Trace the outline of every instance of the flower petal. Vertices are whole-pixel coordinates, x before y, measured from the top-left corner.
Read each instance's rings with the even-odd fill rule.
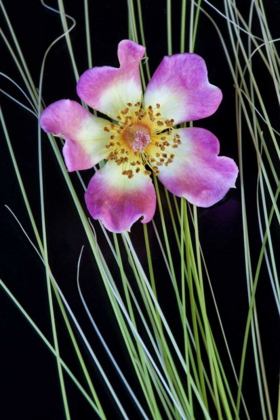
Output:
[[[68,171],[88,169],[95,165],[108,155],[108,151],[105,147],[110,140],[107,132],[104,131],[104,127],[110,123],[104,119],[95,117],[78,103],[70,100],[60,100],[47,107],[43,112],[40,118],[40,124],[44,131],[58,135],[62,135],[67,139],[63,149],[63,153]]]
[[[127,176],[121,174],[122,168],[112,161],[108,161],[104,167],[96,172],[90,182],[87,190],[85,194],[85,199],[89,212],[94,219],[100,219],[106,228],[110,231],[118,233],[130,230],[131,226],[135,222],[143,215],[142,223],[148,223],[153,217],[155,212],[156,202],[156,197],[151,178],[141,172],[135,175],[132,179],[128,179]]]
[[[178,149],[173,149],[175,154],[174,161],[168,167],[162,166],[158,177],[165,187],[171,192],[179,197],[184,197],[191,203],[200,207],[208,207],[216,203],[223,198],[230,188],[235,187],[235,183],[238,173],[238,167],[232,159],[225,157],[218,157],[219,149],[219,141],[212,133],[205,129],[192,127],[175,130],[179,135],[182,142]]]
[[[127,103],[134,104],[141,100],[142,91],[139,70],[139,63],[143,56],[145,51],[144,47],[128,40],[124,40],[118,44],[118,56],[120,64],[120,68],[115,68],[106,66],[100,67],[95,67],[86,71],[80,78],[77,85],[77,92],[80,98],[91,107],[115,119],[119,112],[127,108]]]
[[[176,124],[188,121],[192,121],[207,117],[213,114],[217,109],[222,99],[222,93],[219,88],[209,83],[205,61],[198,55],[190,53],[185,53],[164,57],[161,63],[157,69],[147,87],[144,99],[145,103],[145,107],[151,105],[155,107],[157,103],[160,104],[160,112],[164,118],[174,119]]]

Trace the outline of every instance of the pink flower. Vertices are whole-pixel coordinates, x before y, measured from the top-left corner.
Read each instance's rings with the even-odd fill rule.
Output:
[[[118,47],[119,68],[107,67],[95,67],[86,71],[79,79],[76,92],[86,104],[111,118],[112,122],[102,118],[95,117],[78,103],[71,100],[60,100],[47,107],[43,112],[40,119],[41,127],[47,132],[63,136],[66,141],[62,152],[69,172],[91,168],[103,159],[107,160],[106,165],[95,173],[84,196],[88,209],[94,219],[100,219],[106,228],[113,232],[122,232],[130,229],[133,223],[143,215],[142,223],[147,223],[153,218],[156,205],[156,195],[150,174],[152,170],[168,190],[177,196],[186,198],[190,203],[202,207],[208,207],[219,201],[235,183],[238,172],[235,162],[231,158],[217,156],[219,152],[219,140],[210,132],[201,128],[183,128],[173,129],[174,125],[207,117],[216,111],[222,99],[222,94],[219,88],[209,83],[204,59],[195,54],[185,53],[164,57],[148,85],[143,100],[139,71],[139,63],[145,53],[145,48],[129,40],[123,40]]]

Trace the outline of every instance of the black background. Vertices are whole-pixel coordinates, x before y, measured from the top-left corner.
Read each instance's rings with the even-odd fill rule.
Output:
[[[133,388],[137,387],[136,379],[130,369],[124,346],[121,342],[104,287],[71,198],[47,138],[42,135],[43,165],[47,233],[50,263],[53,273],[113,384],[117,387],[124,405],[131,419],[140,418],[133,404],[121,386],[85,314],[77,292],[76,281],[77,263],[81,247],[85,245],[81,268],[81,284],[84,295],[97,323]],[[2,419],[64,419],[64,414],[55,359],[3,290],[0,290],[1,369],[0,390],[0,415]],[[200,238],[219,309],[237,371],[239,366],[248,306],[243,245],[240,188],[238,179],[236,190],[231,190],[222,202],[209,209],[198,209]],[[0,167],[1,191],[0,226],[1,278],[48,338],[52,342],[44,267],[14,219],[4,205],[8,205],[14,211],[33,242],[35,239],[19,188],[3,133],[1,132],[1,154]],[[210,82],[222,88],[224,99],[218,111],[211,117],[194,124],[211,130],[221,141],[221,153],[238,161],[233,83],[218,36],[207,18],[201,14],[195,52],[204,57],[207,63]],[[4,2],[35,84],[39,85],[39,72],[44,53],[49,45],[62,31],[59,16],[47,10],[37,1],[26,0],[25,2]],[[35,219],[41,232],[38,164],[37,123],[35,118],[1,94],[2,109]],[[97,3],[89,0],[93,64],[118,66],[116,53],[118,42],[128,37],[127,6],[124,0]],[[279,349],[278,318],[266,270],[262,268],[257,295],[260,328],[269,386],[275,416],[276,411]],[[46,105],[64,97],[78,100],[75,88],[76,84],[65,40],[61,40],[51,51],[46,63],[44,76],[43,97]],[[142,5],[146,41],[151,74],[167,52],[166,21],[166,3],[143,0]],[[256,208],[256,182],[257,168],[255,154],[249,134],[244,130],[244,159],[248,218],[253,270],[255,272],[260,245]],[[160,301],[175,336],[179,325],[170,282],[166,274],[151,223],[148,227]],[[66,12],[76,19],[77,25],[70,35],[80,75],[88,67],[86,51],[83,2],[65,2]],[[244,381],[244,393],[252,419],[261,418],[252,348],[250,343],[246,360],[247,365]],[[62,356],[84,386],[85,382],[58,308],[55,304],[59,341]],[[65,375],[66,384],[72,419],[85,419],[96,418],[92,410],[70,379]],[[119,414],[87,352],[80,340],[84,356],[108,418],[118,418]],[[206,288],[209,316],[225,367],[231,372],[208,287]],[[173,53],[180,52],[181,1],[172,3]],[[22,80],[3,42],[1,42],[1,70],[24,87]],[[272,36],[279,37],[280,3],[276,1],[267,3],[267,10]],[[116,266],[98,224],[94,223],[100,245],[117,283],[121,286]],[[142,225],[136,222],[131,232],[139,257],[145,269],[147,265],[143,243]],[[12,84],[1,78],[1,88],[25,103],[24,99]],[[275,128],[279,130],[277,103],[271,98],[268,107]],[[207,6],[207,10],[216,20],[229,46],[225,21]],[[271,82],[262,76],[263,68],[257,70],[264,94],[272,88]],[[83,191],[74,172],[70,177],[83,204]],[[279,230],[275,219],[272,228],[275,247],[279,250]],[[168,230],[173,231],[166,204],[163,199]],[[93,173],[86,170],[82,175],[86,184]],[[172,233],[169,239],[174,242],[174,262],[179,261]],[[246,1],[239,4],[246,17],[248,13]],[[3,31],[8,34],[8,27],[1,16]],[[156,225],[160,227],[158,211],[155,217]],[[230,382],[234,390],[234,380],[229,373]],[[222,2],[216,1],[215,5],[221,7]]]

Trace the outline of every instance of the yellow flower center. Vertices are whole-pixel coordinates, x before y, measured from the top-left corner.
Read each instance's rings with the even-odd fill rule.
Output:
[[[164,165],[167,166],[172,163],[175,156],[174,151],[181,143],[179,134],[174,134],[173,127],[174,120],[164,119],[159,111],[161,104],[157,104],[155,108],[149,106],[145,109],[141,109],[141,103],[137,102],[134,106],[130,103],[127,104],[127,108],[119,112],[119,116],[115,116],[118,123],[112,123],[103,129],[110,134],[110,140],[106,146],[108,153],[107,159],[115,161],[117,165],[122,165],[122,174],[126,176],[130,179],[136,174],[142,171],[146,176],[152,173],[144,167],[147,165],[158,175],[160,171],[160,166]]]

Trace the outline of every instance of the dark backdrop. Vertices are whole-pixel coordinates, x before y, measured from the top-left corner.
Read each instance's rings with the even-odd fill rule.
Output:
[[[44,134],[42,140],[46,217],[51,265],[54,275],[112,381],[117,386],[124,405],[132,419],[138,418],[138,413],[122,388],[85,314],[77,292],[76,281],[77,262],[81,247],[85,245],[81,270],[81,286],[95,319],[134,389],[138,384],[128,366],[125,350],[121,343],[98,271],[72,201],[47,138]],[[0,390],[1,394],[0,415],[2,419],[62,419],[64,415],[55,359],[4,291],[0,290],[1,369]],[[238,181],[236,190],[231,190],[222,202],[211,208],[198,210],[200,237],[213,286],[234,361],[238,371],[248,306],[243,247],[240,189]],[[1,131],[1,156],[0,165],[1,187],[0,226],[1,278],[46,335],[52,342],[44,268],[18,225],[4,205],[8,205],[13,210],[32,240],[35,240],[14,171],[4,136]],[[221,141],[221,154],[238,160],[235,120],[234,86],[218,37],[210,22],[201,14],[195,51],[206,59],[210,82],[222,88],[224,99],[216,115],[195,124],[213,132]],[[45,50],[54,39],[61,34],[60,17],[42,7],[39,1],[27,0],[23,2],[4,2],[36,86],[39,82],[39,72]],[[1,94],[1,104],[7,126],[37,224],[41,233],[38,170],[37,124],[35,118]],[[118,66],[116,53],[118,42],[128,37],[126,1],[97,3],[89,0],[93,64]],[[277,327],[278,318],[266,270],[262,269],[257,293],[263,347],[274,412],[276,408],[278,371],[279,337]],[[65,41],[61,40],[52,50],[47,60],[44,79],[43,98],[47,105],[61,98],[78,99],[75,90],[75,80]],[[152,74],[167,51],[166,26],[166,3],[143,0],[142,6],[150,67]],[[256,159],[249,135],[245,132],[244,160],[250,237],[254,272],[260,247],[260,241],[256,210]],[[153,229],[149,225],[149,231],[161,303],[175,334],[179,323],[174,304],[170,298],[170,283],[165,273]],[[66,12],[76,18],[77,24],[71,35],[76,61],[80,74],[88,68],[85,43],[85,32],[82,2],[65,1]],[[252,349],[250,342],[244,381],[244,392],[253,419],[261,418]],[[59,311],[55,304],[61,354],[81,382],[86,386]],[[65,374],[72,419],[95,419],[92,409]],[[86,350],[80,342],[92,376],[109,419],[118,418],[118,412]],[[2,40],[1,43],[1,70],[24,87],[22,80]],[[225,366],[230,370],[210,294],[206,285],[209,315]],[[173,52],[178,54],[180,46],[180,1],[172,4]],[[267,10],[273,36],[280,36],[277,26],[280,16],[280,2],[269,2]],[[146,264],[141,224],[137,223],[132,228],[132,236],[139,244],[137,251],[145,268]],[[117,282],[119,282],[117,269],[97,223],[95,225],[99,240]],[[1,87],[24,102],[19,92],[8,82],[1,79]],[[208,7],[208,11],[217,21],[228,43],[225,21]],[[83,191],[74,173],[71,178],[83,203]],[[163,201],[168,229],[172,227],[165,201]],[[274,220],[275,235],[274,240],[279,250],[279,236],[276,232],[277,224]],[[86,184],[92,175],[90,170],[82,174]],[[240,1],[245,15],[247,5]],[[3,30],[8,33],[7,25],[3,22]],[[229,374],[232,387],[235,382]],[[157,212],[155,221],[160,225]],[[214,1],[220,7],[222,2]],[[263,79],[264,88],[267,82]]]

